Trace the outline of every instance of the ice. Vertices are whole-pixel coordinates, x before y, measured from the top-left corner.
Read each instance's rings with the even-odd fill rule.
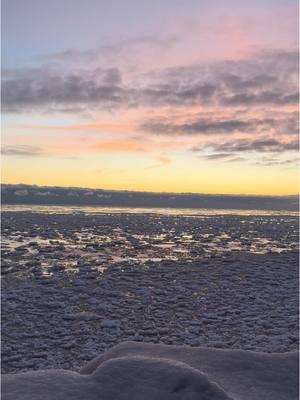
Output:
[[[126,214],[50,214],[11,211],[2,213],[2,229],[5,248],[2,253],[2,373],[16,373],[46,368],[78,371],[86,362],[119,343],[130,340],[147,343],[157,343],[170,345],[199,346],[284,353],[298,349],[298,255],[294,246],[297,241],[298,219],[294,216],[223,215],[193,216]],[[286,249],[279,254],[273,250],[280,242]],[[231,241],[239,242],[240,251],[231,250]],[[29,243],[35,243],[35,254],[23,250],[33,247]],[[248,243],[253,244],[259,254],[252,251]],[[21,245],[21,254],[14,250]],[[47,357],[38,357],[42,353],[47,353]],[[160,246],[169,243],[174,247]],[[257,246],[263,242],[264,248]]]

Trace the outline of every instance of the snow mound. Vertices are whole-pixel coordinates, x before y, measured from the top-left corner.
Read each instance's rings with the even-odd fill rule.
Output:
[[[115,358],[104,362],[93,374],[93,378],[101,388],[101,399],[128,399],[136,400],[140,399],[147,400],[163,399],[220,400],[231,400],[224,391],[214,383],[210,381],[206,375],[195,369],[181,362],[177,362],[172,360],[151,358],[134,356],[135,357],[127,357]]]
[[[298,400],[298,353],[271,354],[257,353],[248,351],[199,348],[189,348],[181,346],[171,346],[126,342],[113,348],[95,359],[90,363],[79,373],[62,370],[48,370],[4,375],[2,379],[2,400],[134,400],[255,400]]]

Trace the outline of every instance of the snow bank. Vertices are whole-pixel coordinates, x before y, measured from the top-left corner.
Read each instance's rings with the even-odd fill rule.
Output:
[[[50,370],[4,375],[2,379],[2,400],[9,400],[119,400],[167,400],[171,399],[196,400],[294,400],[298,399],[298,353],[269,354],[246,351],[199,348],[189,348],[181,346],[170,346],[127,342],[117,346],[95,359],[82,369],[81,373],[62,370]]]

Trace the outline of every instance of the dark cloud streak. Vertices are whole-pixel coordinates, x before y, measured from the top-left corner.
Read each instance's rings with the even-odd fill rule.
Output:
[[[23,145],[13,145],[15,146],[9,145],[7,145],[2,147],[1,152],[2,155],[9,156],[31,157],[37,157],[44,156],[46,155],[44,151],[39,147],[35,146]]]
[[[167,120],[152,120],[146,121],[139,127],[145,131],[153,134],[168,135],[228,135],[235,132],[245,133],[253,135],[267,134],[272,133],[272,134],[293,136],[298,134],[298,113],[282,113],[281,118],[241,119],[237,118],[235,119],[221,120],[214,116],[209,118],[196,120],[188,120],[184,123],[178,123]]]
[[[189,150],[196,153],[201,152],[206,148],[210,148],[217,153],[213,155],[217,158],[219,153],[223,159],[227,154],[228,156],[233,155],[237,153],[252,152],[256,152],[265,153],[269,152],[274,153],[280,153],[286,151],[298,151],[299,145],[299,140],[294,140],[287,142],[282,142],[278,140],[274,139],[258,139],[254,140],[244,139],[240,139],[238,140],[225,142],[216,144],[208,144],[201,147],[194,147]]]

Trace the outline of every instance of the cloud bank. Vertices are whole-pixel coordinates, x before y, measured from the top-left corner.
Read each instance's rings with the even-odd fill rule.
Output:
[[[63,71],[47,66],[35,68],[10,69],[3,71],[2,98],[4,111],[16,113],[42,109],[44,108],[59,111],[74,110],[72,109],[95,107],[100,110],[104,108],[158,107],[184,107],[193,105],[202,106],[212,105],[226,107],[236,107],[285,106],[298,104],[298,53],[291,51],[266,52],[257,53],[245,60],[241,60],[184,66],[161,70],[137,77],[129,82],[122,81],[122,71],[117,68],[96,68],[87,70]]]

